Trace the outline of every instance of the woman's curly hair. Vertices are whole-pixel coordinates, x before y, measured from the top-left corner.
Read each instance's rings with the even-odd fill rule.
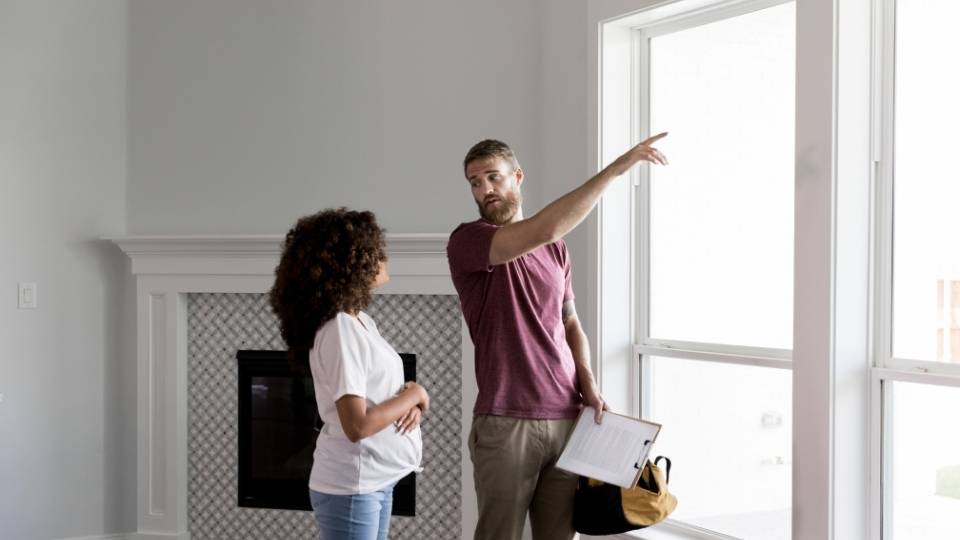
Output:
[[[281,336],[287,344],[295,366],[306,367],[309,350],[313,345],[317,329],[340,312],[355,313],[367,306],[371,300],[371,289],[381,262],[387,260],[384,230],[378,226],[373,212],[338,208],[324,210],[312,215],[301,218],[287,234],[280,260],[275,272],[276,278],[270,293],[270,305],[280,322]]]

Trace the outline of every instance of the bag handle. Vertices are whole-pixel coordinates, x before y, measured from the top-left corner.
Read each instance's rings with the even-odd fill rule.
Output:
[[[671,461],[668,457],[664,456],[658,456],[654,461],[654,465],[659,466],[659,462],[661,459],[664,460],[666,465],[664,469],[666,482],[669,483],[670,472],[671,466]]]

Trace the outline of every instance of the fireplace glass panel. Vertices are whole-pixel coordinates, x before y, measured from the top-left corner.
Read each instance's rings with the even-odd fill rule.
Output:
[[[238,366],[239,451],[238,456],[238,506],[245,507],[310,510],[308,484],[316,438],[322,425],[317,409],[310,373],[295,373],[288,363],[285,351],[256,351],[242,350],[237,352]],[[400,481],[394,489],[393,515],[415,516],[415,475],[411,473]],[[416,354],[402,353],[405,381],[416,380]]]

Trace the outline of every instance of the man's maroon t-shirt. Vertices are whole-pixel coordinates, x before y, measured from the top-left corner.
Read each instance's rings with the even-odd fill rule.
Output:
[[[573,357],[566,340],[562,317],[562,304],[573,299],[569,256],[563,240],[543,246],[512,261],[494,266],[489,261],[491,241],[498,226],[480,220],[460,225],[450,236],[447,252],[452,277],[475,348],[475,369],[479,392],[473,413],[537,419],[560,419],[577,417],[580,400]]]

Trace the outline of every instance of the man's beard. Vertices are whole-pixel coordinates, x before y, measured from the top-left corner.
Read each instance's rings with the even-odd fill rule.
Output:
[[[478,209],[481,216],[484,220],[495,225],[501,226],[510,222],[514,217],[519,209],[522,202],[522,196],[518,190],[504,193],[500,200],[500,205],[488,209],[484,201],[477,202]]]

